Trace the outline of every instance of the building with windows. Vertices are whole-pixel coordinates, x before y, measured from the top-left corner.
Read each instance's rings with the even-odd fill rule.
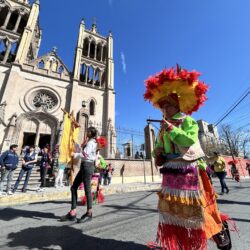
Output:
[[[8,148],[10,144],[15,143],[21,147],[32,144],[42,147],[46,144],[50,144],[52,148],[59,142],[63,126],[63,113],[61,109],[74,113],[80,125],[79,141],[82,141],[87,127],[91,125],[97,125],[99,133],[107,138],[108,144],[104,156],[111,158],[115,156],[116,143],[115,120],[114,62],[113,57],[113,38],[111,32],[106,36],[99,35],[95,22],[91,29],[87,29],[83,19],[80,23],[78,38],[75,51],[74,68],[70,71],[59,56],[56,48],[44,55],[38,56],[42,35],[41,29],[39,25],[40,2],[37,0],[31,5],[28,0],[0,0],[0,151]]]
[[[208,155],[213,155],[213,152],[218,151],[220,147],[221,143],[218,132],[217,128],[212,124],[208,124],[206,121],[202,120],[198,120],[197,122],[199,127],[199,138],[201,146],[204,152]]]

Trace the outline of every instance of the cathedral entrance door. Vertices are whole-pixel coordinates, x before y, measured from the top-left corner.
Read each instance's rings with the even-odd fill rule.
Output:
[[[24,146],[30,146],[35,144],[35,142],[36,134],[34,133],[30,133],[24,132],[23,139],[22,149]]]
[[[50,146],[51,142],[51,135],[49,134],[40,134],[39,141],[39,142],[38,144],[41,149],[44,148],[48,143]]]

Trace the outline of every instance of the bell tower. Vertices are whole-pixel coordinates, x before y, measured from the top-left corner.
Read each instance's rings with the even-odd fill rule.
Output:
[[[82,100],[87,102],[86,107],[88,111],[89,119],[89,125],[96,126],[99,131],[99,133],[107,138],[108,143],[105,154],[103,153],[105,157],[114,157],[116,149],[115,128],[115,102],[114,79],[113,43],[113,37],[111,32],[105,37],[98,32],[97,26],[95,21],[94,21],[90,30],[86,29],[84,19],[80,23],[78,39],[75,56],[71,101],[71,110],[75,110],[77,109],[74,105],[73,99],[78,95]]]
[[[28,0],[0,0],[0,63],[5,64],[9,64],[13,62],[22,63],[26,61],[31,60],[37,57],[38,51],[40,46],[41,38],[41,31],[38,25],[39,5],[39,0],[36,0],[31,6]]]

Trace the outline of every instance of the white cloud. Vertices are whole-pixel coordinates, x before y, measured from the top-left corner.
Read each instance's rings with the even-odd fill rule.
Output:
[[[121,53],[121,61],[124,74],[125,72],[126,74],[126,64],[125,55],[122,51]]]

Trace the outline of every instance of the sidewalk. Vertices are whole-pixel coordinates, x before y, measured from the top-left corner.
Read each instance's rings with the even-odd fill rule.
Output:
[[[13,195],[9,196],[0,197],[0,206],[8,206],[20,204],[39,202],[46,201],[66,199],[70,199],[71,195],[70,188],[69,186],[64,186],[66,187],[60,188],[49,187],[43,192],[38,192],[34,189],[35,190],[29,190],[25,193],[18,191]],[[109,195],[113,194],[140,191],[150,191],[159,190],[161,183],[146,183],[148,184],[140,183],[131,183],[127,184],[112,184],[109,186],[102,186],[104,195]],[[85,194],[83,190],[79,190],[79,197]]]
[[[0,197],[0,206],[8,206],[20,204],[40,202],[44,201],[61,200],[66,199],[70,200],[71,194],[69,185],[61,188],[48,187],[44,192],[36,192],[36,189],[31,190],[30,188],[26,193],[22,193],[18,191],[13,195],[10,196]],[[112,184],[109,186],[102,186],[104,195],[108,195],[122,193],[141,191],[154,191],[160,189],[161,184],[159,181],[154,183],[136,183],[116,184]],[[230,178],[226,178],[226,181],[229,185],[234,187],[241,186],[241,184],[234,181]],[[220,186],[219,181],[216,177],[212,179],[216,191],[220,193]],[[241,181],[245,181],[250,180],[249,176],[248,178],[241,177]],[[83,190],[79,190],[79,197],[85,194]]]

